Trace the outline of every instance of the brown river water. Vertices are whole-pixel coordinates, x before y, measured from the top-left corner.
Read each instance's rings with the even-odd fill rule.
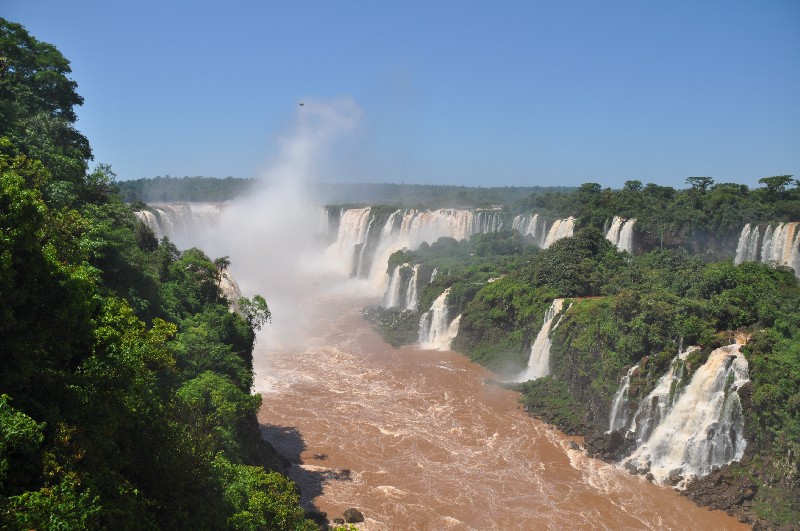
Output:
[[[617,467],[592,459],[569,447],[569,439],[556,430],[528,416],[518,405],[518,394],[484,382],[494,375],[455,352],[422,350],[412,346],[395,349],[383,341],[360,316],[360,309],[375,300],[324,297],[306,304],[309,322],[302,339],[283,346],[260,339],[256,353],[259,372],[256,388],[264,393],[260,419],[268,439],[293,462],[290,475],[301,487],[303,504],[327,512],[331,520],[351,506],[360,509],[367,520],[358,529],[372,530],[521,529],[744,529],[748,528],[722,512],[698,507],[668,488],[656,486]]]

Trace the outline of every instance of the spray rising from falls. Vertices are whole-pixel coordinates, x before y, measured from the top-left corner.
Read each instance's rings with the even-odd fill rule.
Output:
[[[633,253],[633,228],[636,222],[635,218],[628,219],[626,220],[618,216],[614,216],[611,226],[606,234],[606,238],[614,244],[619,251],[624,251],[629,253]]]
[[[796,276],[800,279],[800,229],[800,222],[789,222],[766,226],[762,233],[759,227],[746,224],[741,232],[736,251],[735,263],[739,264],[745,261],[760,261],[764,263],[793,268]]]
[[[448,288],[434,301],[430,309],[421,316],[419,328],[419,340],[421,348],[430,349],[445,350],[449,349],[452,342],[458,332],[461,315],[450,321],[447,300],[450,289]]]
[[[747,443],[744,437],[744,422],[738,389],[749,381],[748,364],[740,350],[741,345],[735,344],[714,350],[706,362],[696,371],[688,385],[684,385],[684,360],[696,347],[680,354],[673,362],[669,370],[659,381],[655,389],[642,402],[634,417],[631,429],[636,435],[637,447],[626,461],[626,466],[641,473],[651,472],[656,480],[663,481],[708,474],[713,468],[741,458]],[[611,429],[617,423],[612,418]]]
[[[550,350],[552,343],[550,336],[551,332],[556,328],[561,317],[561,313],[563,308],[564,299],[554,299],[551,305],[546,312],[542,326],[531,348],[531,352],[527,368],[516,380],[519,381],[525,381],[542,377],[549,374],[549,366]],[[558,320],[555,319],[559,316]]]

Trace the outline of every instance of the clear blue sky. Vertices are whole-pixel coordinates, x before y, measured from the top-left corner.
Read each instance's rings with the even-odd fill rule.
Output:
[[[800,178],[800,1],[448,1],[361,2],[341,1],[118,1],[4,0],[1,16],[24,25],[35,38],[55,44],[70,61],[84,101],[78,125],[92,144],[97,162],[110,163],[122,180],[160,175],[258,176],[268,162],[277,135],[283,131],[304,99],[350,98],[363,110],[360,126],[344,146],[335,180],[488,185],[574,185],[591,181],[618,188],[627,179],[683,187],[686,176],[710,175],[720,182],[741,182],[755,187],[760,177],[788,173]]]

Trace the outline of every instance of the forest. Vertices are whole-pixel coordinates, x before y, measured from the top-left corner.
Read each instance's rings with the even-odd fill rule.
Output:
[[[297,487],[281,474],[283,460],[261,439],[256,414],[262,399],[251,394],[254,332],[270,320],[269,306],[261,296],[238,300],[239,313],[231,312],[219,289],[227,258],[212,260],[199,249],[178,250],[166,237],[160,241],[139,221],[117,192],[110,166],[88,167],[93,155],[88,141],[75,127],[75,107],[82,104],[68,62],[54,46],[34,39],[21,25],[0,19],[0,351],[0,529],[318,529],[299,508]]]

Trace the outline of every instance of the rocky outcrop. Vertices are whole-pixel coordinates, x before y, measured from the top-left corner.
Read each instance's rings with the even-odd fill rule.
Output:
[[[601,459],[608,462],[614,463],[618,462],[631,453],[636,446],[636,440],[632,433],[624,429],[620,429],[607,433],[594,432],[584,437],[584,446],[588,454],[593,457]]]
[[[363,514],[358,510],[354,508],[350,508],[345,510],[343,514],[346,523],[357,523],[365,521]]]
[[[698,505],[725,511],[729,514],[737,517],[740,521],[755,524],[759,523],[758,519],[750,513],[751,504],[758,488],[756,483],[746,475],[737,474],[737,463],[733,463],[714,470],[711,474],[703,477],[690,479],[681,494],[686,496]]]

